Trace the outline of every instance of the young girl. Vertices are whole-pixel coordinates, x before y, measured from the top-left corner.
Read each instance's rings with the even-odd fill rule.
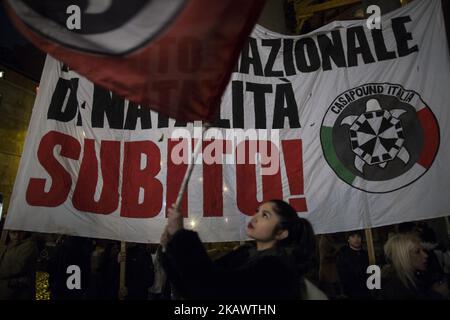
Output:
[[[247,245],[241,247],[222,258],[214,262],[209,258],[197,234],[192,231],[184,230],[182,214],[173,209],[169,209],[168,224],[161,240],[162,245],[165,249],[164,264],[169,278],[179,294],[185,299],[297,299],[301,298],[303,275],[307,269],[315,247],[315,238],[311,224],[305,219],[299,217],[294,209],[284,201],[278,200],[272,200],[262,204],[247,226],[247,235],[255,241],[253,246]]]

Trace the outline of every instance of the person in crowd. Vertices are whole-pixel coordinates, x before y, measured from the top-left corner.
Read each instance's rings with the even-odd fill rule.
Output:
[[[341,248],[337,256],[337,268],[342,288],[343,294],[350,299],[370,299],[371,297],[370,292],[367,287],[367,268],[369,265],[368,255],[367,251],[363,249],[362,242],[362,237],[360,231],[352,231],[347,234],[347,244]]]
[[[11,230],[8,233],[9,240],[6,245],[0,245],[0,300],[31,300],[35,299],[35,279],[38,250],[36,244],[28,232],[16,231]]]
[[[438,245],[434,251],[434,255],[435,254],[442,269],[448,281],[450,280],[450,251],[448,243],[449,242],[448,240],[442,242]]]
[[[91,276],[91,263],[92,243],[92,239],[76,236],[60,236],[55,247],[55,251],[48,264],[49,284],[52,300],[71,300],[88,299],[89,283]],[[69,266],[75,266],[79,268],[80,281],[80,288],[73,288],[68,285],[68,279],[71,275],[68,271]],[[73,271],[73,275],[77,271]]]
[[[305,218],[300,218],[292,207],[282,200],[271,200],[260,205],[256,213],[248,224],[246,231],[248,236],[255,241],[250,245],[244,245],[221,258],[213,262],[209,257],[196,232],[185,230],[183,226],[183,218],[181,213],[173,207],[168,210],[168,223],[160,241],[164,248],[164,265],[169,278],[181,296],[185,299],[301,299],[305,286],[303,276],[308,269],[315,246],[315,236],[311,225]]]
[[[404,223],[400,223],[397,225],[397,229],[398,233],[402,234],[411,233],[416,233],[416,235],[419,231],[419,230],[416,223],[414,222],[402,222]]]
[[[155,276],[154,266],[150,250],[146,244],[138,243],[126,243],[126,252],[120,253],[120,242],[111,242],[105,249],[105,258],[103,268],[103,276],[102,286],[104,294],[102,299],[111,300],[147,300],[149,297],[149,288],[153,285]],[[125,287],[120,287],[120,263],[125,261]]]
[[[336,299],[340,294],[340,290],[339,279],[337,269],[337,256],[339,249],[336,239],[330,234],[320,236],[319,245],[319,254],[320,258],[319,275],[319,286],[327,295],[331,299]]]
[[[149,288],[153,285],[155,273],[154,272],[154,266],[150,250],[146,244],[138,243],[131,243],[127,243],[126,253],[119,255],[119,262],[124,261],[126,262],[125,275],[125,288],[119,288],[119,299],[132,300],[147,300],[149,296]],[[117,277],[118,281],[119,277]]]
[[[167,276],[162,264],[161,253],[162,247],[159,245],[156,249],[153,255],[152,253],[154,268],[154,280],[153,284],[149,289],[149,294],[150,292],[149,298],[152,300],[170,300],[170,284],[168,283]]]
[[[88,299],[102,299],[102,284],[103,272],[102,268],[105,257],[105,247],[104,242],[106,241],[97,239],[93,241],[93,250],[91,254],[91,269],[90,271],[91,277],[89,281]]]
[[[384,247],[385,254],[389,264],[383,268],[382,274],[380,298],[390,300],[426,300],[430,299],[437,300],[448,298],[448,285],[444,278],[440,279],[432,279],[426,276],[428,255],[421,244],[420,239],[417,235],[410,233],[399,234],[392,237],[387,241]]]
[[[106,243],[101,266],[101,283],[100,288],[101,294],[100,299],[105,300],[117,300],[119,291],[119,264],[118,257],[120,253],[120,242],[111,240],[110,241],[106,241]]]
[[[423,248],[428,256],[427,263],[427,267],[426,276],[430,278],[430,281],[435,281],[432,279],[440,279],[443,277],[444,271],[434,250],[439,246],[436,240],[436,235],[433,229],[425,222],[420,222],[418,225],[418,235],[420,239]]]
[[[398,224],[398,230],[400,234],[411,234],[419,238],[421,242],[421,244],[427,255],[427,267],[426,271],[421,274],[422,279],[428,279],[424,282],[433,282],[440,279],[444,276],[444,271],[442,266],[435,252],[438,245],[436,240],[436,236],[434,230],[428,226],[427,222],[423,221],[418,222],[406,222]]]

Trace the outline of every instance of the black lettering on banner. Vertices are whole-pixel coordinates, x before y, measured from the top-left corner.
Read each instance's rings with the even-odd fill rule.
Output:
[[[317,39],[322,58],[322,67],[324,71],[332,69],[331,64],[331,59],[333,60],[337,67],[346,67],[345,54],[341,37],[339,30],[335,30],[331,32],[332,40],[327,35],[323,34],[318,35]]]
[[[77,94],[79,78],[74,78],[70,80],[59,78],[57,84],[53,93],[52,97],[48,111],[47,118],[63,122],[68,122],[75,118],[78,108]]]
[[[309,72],[313,72],[319,69],[321,64],[317,48],[315,43],[313,39],[309,38],[302,38],[297,41],[295,45],[295,50],[296,62],[298,70],[305,73]],[[305,46],[307,52],[305,55]],[[309,61],[308,65],[307,56]]]
[[[185,127],[187,126],[187,122],[179,120],[176,120],[174,126],[177,127]]]
[[[104,128],[104,119],[106,115],[110,129],[123,129],[124,109],[124,100],[121,98],[98,86],[94,86],[93,102],[91,120],[93,128]]]
[[[278,70],[274,71],[273,68],[277,57],[281,47],[281,39],[279,38],[277,39],[262,39],[262,46],[269,47],[271,48],[269,54],[268,59],[265,65],[264,70],[264,76],[267,77],[282,77],[284,74],[282,70]]]
[[[233,128],[244,128],[244,120],[243,97],[243,82],[241,81],[232,81],[232,106],[233,124]]]
[[[365,64],[371,63],[375,62],[370,50],[369,44],[366,37],[363,26],[357,26],[353,27],[347,29],[347,55],[348,67],[357,66],[358,59],[357,57],[360,53],[362,57]],[[359,42],[359,48],[357,45],[356,40]]]
[[[158,113],[158,128],[168,128],[169,124],[169,118],[164,115],[160,113]]]
[[[239,63],[240,59],[238,59],[238,62],[237,60],[233,68],[232,72],[235,73],[239,72]]]
[[[273,93],[272,84],[266,84],[250,83],[246,82],[246,91],[253,92],[254,96],[255,123],[255,129],[266,129],[266,97],[265,99],[267,93]]]
[[[292,84],[285,77],[303,73],[316,72],[321,68],[325,71],[335,68],[348,68],[356,66],[362,60],[365,64],[394,59],[419,51],[418,45],[414,43],[412,34],[407,28],[407,23],[412,21],[410,16],[392,18],[392,31],[397,44],[387,44],[385,38],[390,31],[376,29],[366,30],[364,26],[348,27],[343,35],[344,30],[334,30],[312,37],[281,39],[261,39],[249,38],[241,54],[241,59],[235,65],[234,71],[244,74],[249,74],[251,69],[252,75],[279,78],[286,83],[275,84],[247,82],[240,80],[233,80],[231,85],[232,99],[232,119],[217,119],[215,126],[222,128],[242,128],[249,119],[245,119],[244,108],[251,107],[243,104],[253,100],[255,116],[255,129],[264,129],[271,125],[267,123],[267,108],[274,107],[272,129],[283,129],[287,118],[290,128],[300,128],[298,108]],[[151,112],[147,107],[128,102],[128,108],[124,108],[125,100],[98,86],[94,86],[91,121],[93,129],[108,126],[112,129],[136,130],[139,120],[142,129],[152,129]],[[75,119],[78,126],[82,124],[83,109],[87,102],[77,100],[77,92],[79,85],[79,78],[69,79],[69,74],[58,80],[50,102],[47,118],[63,122],[68,122]],[[181,90],[189,101],[192,93],[189,86],[178,87],[178,80],[168,80],[157,83],[151,88],[160,94],[170,96],[171,90]],[[181,47],[190,55],[185,59],[179,58],[180,67],[184,62],[182,72],[191,72],[199,61],[193,61],[193,55],[202,43],[186,40]],[[334,110],[341,110],[358,95],[358,91],[349,91],[344,98],[334,105]],[[169,128],[169,119],[158,113],[157,128]],[[186,122],[175,121],[175,127],[186,127]],[[60,68],[65,72],[70,71],[66,65],[61,64]],[[259,49],[265,50],[262,62]],[[256,82],[265,82],[262,78]],[[105,116],[109,124],[105,125]],[[373,39],[373,48],[370,43]]]
[[[240,69],[240,73],[249,74],[250,65],[254,66],[253,67],[254,75],[259,76],[263,76],[263,70],[261,61],[258,50],[257,41],[255,38],[249,37],[247,44],[244,47],[242,51],[241,58]],[[251,58],[249,54],[251,50]]]
[[[378,61],[382,61],[386,60],[395,59],[396,57],[395,51],[389,51],[387,50],[383,34],[381,29],[373,29],[371,30],[373,41],[374,39],[374,44],[376,56]]]
[[[397,44],[397,48],[399,57],[402,57],[419,50],[417,44],[410,48],[408,45],[408,41],[413,39],[411,33],[406,30],[405,24],[411,21],[411,19],[408,15],[404,17],[392,18],[392,27]]]
[[[82,118],[80,110],[79,111],[77,115],[77,121],[76,125],[78,126],[82,126]],[[85,109],[86,103],[87,102],[83,102],[80,107],[82,108],[80,109]]]
[[[151,127],[151,117],[150,108],[141,106],[131,102],[129,102],[126,119],[125,121],[125,125],[124,129],[132,130],[136,130],[137,120],[139,117],[141,121],[141,129],[150,129]]]
[[[296,74],[295,65],[294,66],[293,47],[293,39],[283,39],[283,59],[285,72],[286,76],[291,76]]]
[[[288,118],[290,128],[300,128],[300,124],[299,120],[298,109],[293,90],[291,83],[285,83],[281,84],[276,84],[276,91],[274,111],[273,128],[276,129],[280,129],[284,128],[285,118]],[[284,106],[286,101],[286,107]]]
[[[228,119],[222,119],[221,117],[217,117],[219,118],[214,122],[212,126],[218,128],[230,128],[230,120]]]

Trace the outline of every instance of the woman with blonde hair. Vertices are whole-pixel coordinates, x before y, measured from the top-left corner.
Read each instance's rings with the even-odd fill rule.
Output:
[[[431,281],[424,276],[427,269],[427,262],[428,256],[422,246],[418,237],[413,234],[398,234],[391,237],[387,242],[384,247],[386,258],[389,264],[383,269],[383,275],[381,283],[381,298],[385,299],[396,300],[437,299],[446,299],[448,296],[448,286],[444,279]]]

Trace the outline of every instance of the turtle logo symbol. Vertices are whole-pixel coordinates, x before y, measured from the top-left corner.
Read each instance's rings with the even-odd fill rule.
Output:
[[[381,109],[379,102],[375,98],[366,102],[366,109],[364,113],[359,116],[349,116],[343,119],[341,125],[345,124],[350,125],[350,135],[352,149],[355,154],[355,167],[362,173],[364,164],[373,165],[377,165],[381,168],[385,168],[387,162],[398,156],[406,165],[410,158],[408,151],[403,147],[404,139],[403,130],[399,116],[407,111],[400,109],[396,109],[389,111]]]
[[[422,99],[419,94],[411,90],[407,90],[398,84],[380,83],[363,85],[346,91],[337,97],[330,106],[323,120],[321,130],[321,143],[325,159],[339,178],[354,187],[363,191],[373,193],[385,193],[394,191],[404,187],[418,180],[431,166],[437,154],[439,143],[439,129],[438,124],[431,110]]]

